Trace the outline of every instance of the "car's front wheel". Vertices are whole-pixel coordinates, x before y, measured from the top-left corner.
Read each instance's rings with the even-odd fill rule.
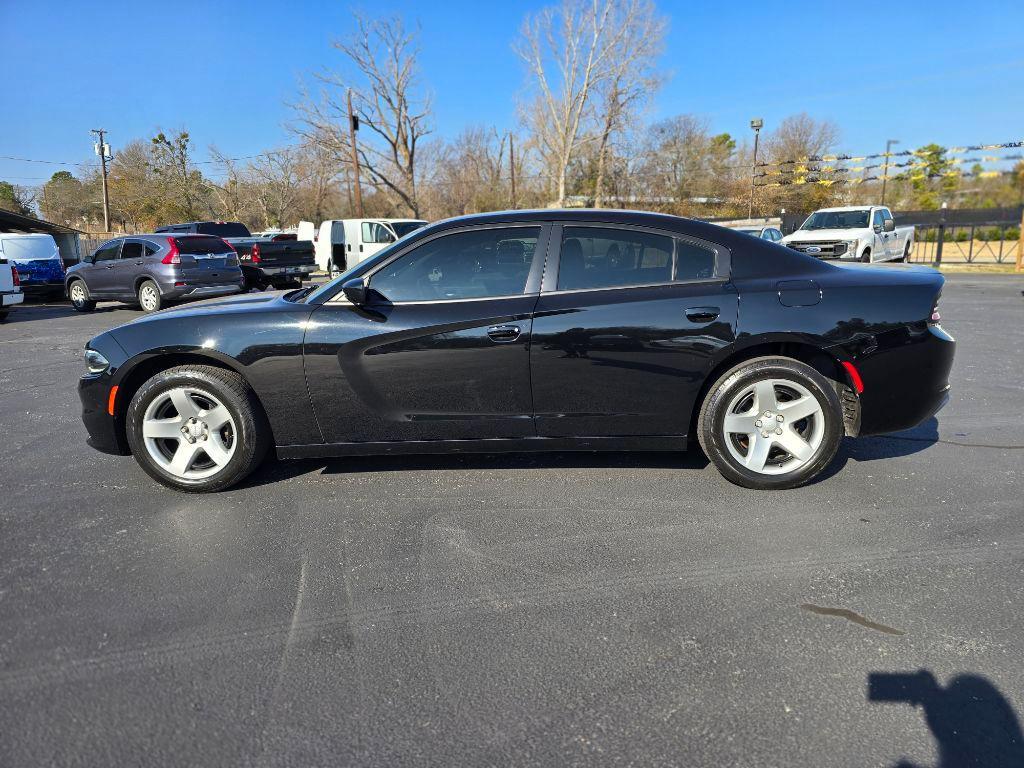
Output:
[[[702,448],[724,477],[741,486],[760,489],[792,488],[810,481],[832,462],[844,432],[841,403],[833,384],[813,368],[796,360],[780,357],[764,357],[744,362],[727,372],[713,384],[702,406],[698,422],[698,436]]]
[[[129,405],[126,420],[128,442],[134,456],[142,468],[157,481],[172,488],[193,492],[204,492],[221,490],[238,483],[256,468],[265,456],[269,443],[269,426],[254,393],[237,373],[209,366],[188,365],[173,368],[153,376],[136,392]]]

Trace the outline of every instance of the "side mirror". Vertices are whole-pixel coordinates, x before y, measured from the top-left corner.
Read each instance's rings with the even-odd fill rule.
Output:
[[[95,259],[95,254],[88,254],[81,258],[81,262],[86,264],[90,264],[94,263]]]
[[[354,305],[361,306],[367,302],[368,287],[364,279],[360,278],[353,278],[342,284],[342,290],[347,299]]]
[[[895,221],[892,219],[886,219],[883,224],[884,232],[893,232],[895,228]]]

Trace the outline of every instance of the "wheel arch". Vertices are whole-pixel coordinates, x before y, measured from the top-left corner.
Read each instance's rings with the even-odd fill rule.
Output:
[[[844,404],[844,422],[847,434],[855,435],[859,428],[859,399],[853,391],[846,371],[839,360],[826,348],[809,342],[789,339],[762,339],[754,340],[740,348],[733,348],[723,356],[719,357],[705,378],[698,393],[689,421],[688,434],[690,442],[696,439],[698,427],[697,423],[702,406],[712,387],[726,371],[748,360],[769,356],[787,357],[805,363],[836,385],[840,399]],[[850,395],[856,403],[856,408],[846,406]]]
[[[186,351],[169,353],[155,353],[140,357],[137,361],[126,370],[122,367],[119,371],[117,382],[118,390],[116,398],[117,405],[114,414],[116,434],[120,445],[127,446],[126,419],[129,403],[144,383],[157,374],[175,367],[192,364],[218,368],[234,372],[242,378],[252,391],[271,431],[271,445],[275,445],[272,425],[262,401],[242,367],[234,360],[225,356]]]

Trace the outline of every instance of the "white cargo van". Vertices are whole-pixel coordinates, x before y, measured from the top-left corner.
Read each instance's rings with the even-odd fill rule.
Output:
[[[428,222],[416,219],[349,219],[345,220],[328,220],[321,223],[318,230],[313,222],[299,222],[298,240],[314,240],[316,260],[319,269],[332,273],[337,273],[348,269],[413,231],[425,226]]]

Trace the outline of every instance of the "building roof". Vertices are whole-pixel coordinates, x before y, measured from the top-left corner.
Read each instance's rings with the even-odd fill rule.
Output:
[[[56,234],[83,234],[80,230],[28,216],[23,215],[10,211],[0,209],[0,232],[10,232]]]

